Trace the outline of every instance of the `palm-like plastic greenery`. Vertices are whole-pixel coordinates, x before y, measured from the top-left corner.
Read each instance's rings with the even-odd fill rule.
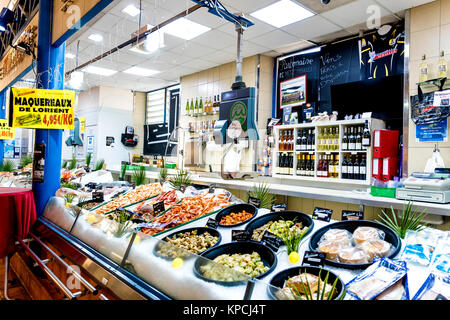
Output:
[[[15,165],[14,161],[7,159],[8,160],[4,160],[1,166],[1,171],[7,172],[11,172],[14,171],[15,167]]]
[[[75,196],[74,195],[70,193],[66,193],[64,196],[65,202],[68,203],[72,203]]]
[[[69,170],[77,169],[76,168],[77,161],[75,157],[73,157],[70,163]]]
[[[134,174],[133,172],[132,180],[136,185],[137,186],[145,184],[147,179],[146,177],[145,168],[144,166],[140,166],[139,169],[134,169]]]
[[[33,162],[33,157],[30,155],[27,154],[25,155],[20,159],[19,163],[21,167],[25,167]]]
[[[96,163],[94,167],[94,171],[102,170],[104,165],[105,161],[104,159],[99,159]]]
[[[121,210],[119,214],[116,218],[117,224],[118,222],[117,228],[113,233],[116,237],[120,237],[127,233],[130,229],[130,226],[132,222],[130,220],[132,215],[128,215],[126,211],[125,210]]]
[[[303,238],[308,231],[309,227],[305,227],[300,233],[294,228],[285,228],[283,233],[281,234],[281,238],[286,246],[287,248],[287,253],[289,254],[292,252],[298,252],[300,243],[302,238]]]
[[[120,178],[123,180],[125,180],[126,173],[127,169],[127,164],[122,164],[121,169],[121,174]]]
[[[322,270],[319,271],[318,280],[318,289],[314,294],[312,291],[307,280],[306,269],[303,275],[300,271],[300,283],[302,287],[304,293],[302,294],[294,287],[289,287],[295,296],[299,297],[304,296],[306,300],[333,300],[337,290],[336,287],[338,280],[337,276],[333,283],[330,291],[325,297],[326,285],[328,284],[329,272],[328,270],[324,280],[321,279],[321,274]],[[346,291],[344,288],[344,292],[339,298],[341,301],[345,295]],[[304,279],[301,277],[304,276]]]
[[[270,192],[269,186],[265,183],[260,183],[258,184],[253,186],[253,190],[250,191],[249,194],[252,197],[256,198],[260,200],[260,206],[258,207],[263,208],[270,209],[273,204],[275,200],[274,196],[268,192]]]
[[[171,186],[177,190],[179,190],[181,186],[181,185],[190,186],[192,183],[191,177],[189,172],[186,170],[180,170],[170,181]]]
[[[77,184],[69,182],[64,182],[60,184],[61,188],[67,188],[75,190],[79,189],[78,188]]]
[[[418,213],[417,209],[413,211],[413,205],[410,200],[407,205],[403,210],[402,215],[398,221],[396,214],[394,210],[391,205],[391,212],[392,218],[382,210],[382,215],[379,215],[380,220],[379,222],[384,224],[394,230],[398,235],[402,239],[404,239],[408,230],[419,231],[425,228],[428,224],[421,224],[421,221],[428,215],[423,211]]]
[[[86,158],[86,166],[89,167],[92,159],[92,153],[87,153]]]
[[[62,164],[62,168],[65,169],[66,169],[68,162],[67,160],[64,160]]]
[[[164,167],[162,168],[160,168],[159,175],[159,181],[162,183],[166,181],[168,174],[168,169]]]

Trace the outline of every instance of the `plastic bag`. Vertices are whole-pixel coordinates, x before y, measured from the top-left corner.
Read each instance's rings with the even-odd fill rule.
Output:
[[[410,230],[406,232],[405,242],[405,246],[401,258],[409,262],[415,263],[426,266],[430,264],[432,258],[436,247],[439,240],[445,234],[442,231],[430,228],[427,228],[419,232]]]
[[[436,272],[441,272],[450,274],[450,232],[447,232],[445,237],[442,238],[439,242],[437,246],[435,255],[432,264],[432,269]]]
[[[437,151],[434,151],[431,158],[427,160],[427,161],[424,172],[434,173],[436,168],[445,168],[444,160],[440,154],[440,152],[436,150]]]
[[[225,156],[223,161],[224,163],[224,172],[227,172],[231,173],[235,172],[239,172],[240,165],[241,159],[241,150],[240,150],[235,146],[233,146]]]
[[[372,265],[349,282],[346,285],[348,294],[352,297],[358,300],[373,300],[389,288],[395,284],[401,279],[407,275],[407,271],[406,262],[399,260],[392,260],[387,258],[383,258],[378,260]]]
[[[444,276],[442,277],[434,273],[430,273],[430,274],[422,286],[415,295],[412,300],[450,300],[450,276]]]
[[[362,226],[363,227],[358,227],[353,233],[353,244],[358,245],[368,240],[384,240],[385,236],[384,232],[381,230],[372,227]]]
[[[359,248],[369,255],[371,262],[373,259],[385,257],[389,256],[392,251],[393,253],[394,246],[390,243],[386,241],[378,239],[371,239],[373,240],[368,240],[358,245],[357,248]]]

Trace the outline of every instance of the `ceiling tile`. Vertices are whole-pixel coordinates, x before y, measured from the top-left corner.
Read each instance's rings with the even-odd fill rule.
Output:
[[[394,13],[417,6],[434,1],[435,0],[398,0],[392,1],[394,0],[375,0],[387,9]]]
[[[223,32],[216,30],[212,30],[214,31],[207,32],[191,40],[193,43],[197,43],[215,49],[222,49],[231,46],[236,46],[237,36],[234,37]]]
[[[291,24],[282,28],[283,31],[285,31],[299,39],[307,40],[324,35],[337,31],[342,28],[338,26],[319,15],[314,16],[299,22]]]
[[[188,19],[192,21],[203,25],[209,27],[213,29],[223,25],[230,22],[220,17],[215,15],[208,12],[207,8],[200,8],[194,12],[190,14],[189,13]]]
[[[154,53],[148,56],[147,59],[151,59],[153,61],[160,63],[166,63],[170,65],[179,65],[184,63],[190,60],[192,60],[192,58],[177,53],[176,51],[173,53],[169,51],[165,50],[159,50]]]
[[[236,49],[232,52],[230,52],[222,50],[219,50],[214,52],[206,57],[204,59],[214,63],[218,65],[224,64],[235,60],[236,58]]]
[[[102,17],[95,23],[94,23],[92,27],[98,30],[106,32],[110,32],[113,26],[116,25],[121,18],[111,13],[107,13]]]
[[[270,32],[259,37],[257,37],[251,40],[251,42],[264,47],[272,49],[276,49],[283,46],[299,41],[297,40],[299,39],[283,31],[279,30],[275,30],[275,31]]]
[[[175,48],[170,50],[170,52],[171,52],[178,55],[185,55],[188,57],[194,58],[198,58],[209,55],[210,54],[216,50],[212,48],[211,48],[189,41],[184,44]]]
[[[257,37],[277,29],[270,25],[255,19],[254,24],[246,29],[243,34],[243,38],[249,40],[253,38]],[[235,29],[235,26],[231,23],[226,23],[217,29],[232,36],[237,37],[237,33]]]
[[[224,5],[225,9],[226,8],[233,13],[237,13],[227,8],[230,6],[235,9],[239,12],[241,12],[249,14],[257,10],[267,6],[273,3],[279,1],[277,0],[244,0],[246,1],[240,0],[224,0],[220,2]]]
[[[300,41],[300,42],[283,47],[277,49],[276,51],[282,54],[290,53],[292,52],[304,50],[313,47],[317,46],[316,45],[308,41]]]
[[[346,28],[365,22],[371,16],[366,12],[369,6],[374,5],[380,7],[380,12],[382,17],[390,14],[390,12],[385,9],[372,0],[358,0],[360,1],[353,2],[329,11],[322,13],[322,17],[323,16],[332,22],[344,28]]]
[[[328,4],[324,4],[319,0],[292,0],[294,1],[305,7],[318,14],[322,13],[352,2],[358,1],[360,0],[331,0]],[[394,1],[398,1],[396,0],[391,0]]]

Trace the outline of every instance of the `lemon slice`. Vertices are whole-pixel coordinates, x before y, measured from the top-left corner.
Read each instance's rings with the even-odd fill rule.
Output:
[[[90,223],[94,223],[96,221],[96,217],[92,215],[90,215],[87,217],[87,221]]]
[[[298,253],[296,252],[292,252],[290,253],[288,258],[290,263],[293,264],[298,263],[300,259],[300,257]]]
[[[183,260],[180,258],[175,258],[172,262],[172,267],[176,269],[181,267],[183,263]]]

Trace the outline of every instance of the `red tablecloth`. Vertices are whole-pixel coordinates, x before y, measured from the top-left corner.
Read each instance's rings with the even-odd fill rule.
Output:
[[[36,210],[33,193],[32,193],[31,189],[19,188],[0,188],[0,258],[4,257],[13,250],[14,242],[16,238],[22,239],[26,237],[31,227],[36,219]]]

